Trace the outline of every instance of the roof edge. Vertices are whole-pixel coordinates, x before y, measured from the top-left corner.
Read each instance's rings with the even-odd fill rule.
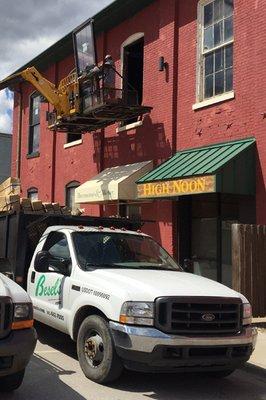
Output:
[[[94,16],[86,18],[86,20],[93,19],[95,24],[95,31],[96,35],[109,30],[120,23],[136,14],[144,8],[154,2],[156,0],[115,0],[96,14]],[[20,72],[28,67],[33,66],[42,71],[47,68],[52,64],[62,60],[72,53],[74,54],[72,41],[72,33],[76,28],[74,29],[49,47],[41,53],[29,61],[11,74],[7,76],[7,78],[12,75]],[[51,58],[53,59],[51,63]]]

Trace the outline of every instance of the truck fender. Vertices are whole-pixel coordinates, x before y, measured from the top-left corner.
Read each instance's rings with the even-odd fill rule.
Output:
[[[70,314],[69,325],[68,330],[70,335],[73,340],[76,340],[79,328],[81,324],[86,317],[90,315],[99,315],[108,320],[114,319],[115,310],[113,310],[111,303],[106,301],[106,305],[103,300],[100,301],[96,299],[90,298],[86,295],[81,295],[73,305]]]

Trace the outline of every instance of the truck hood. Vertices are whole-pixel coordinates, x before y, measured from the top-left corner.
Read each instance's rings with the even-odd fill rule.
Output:
[[[106,269],[104,270],[98,270],[94,272],[101,278],[109,282],[109,289],[111,293],[113,288],[119,294],[119,289],[124,292],[126,291],[128,296],[128,301],[154,301],[157,297],[168,296],[179,296],[234,297],[241,298],[243,302],[247,302],[246,298],[239,293],[221,284],[209,279],[196,275],[184,272],[168,271],[118,269],[111,270]]]
[[[0,273],[0,296],[6,297],[10,297],[14,303],[20,303],[29,302],[31,301],[25,290],[20,287],[20,286],[10,279],[8,278],[4,275]]]

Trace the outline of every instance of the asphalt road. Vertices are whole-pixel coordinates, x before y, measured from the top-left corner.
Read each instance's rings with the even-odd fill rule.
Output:
[[[118,382],[108,387],[98,385],[86,379],[81,371],[77,360],[75,344],[66,336],[42,325],[37,325],[39,340],[35,353],[28,367],[23,384],[20,389],[12,394],[0,394],[0,400],[112,400],[138,400],[142,399],[171,400],[266,400],[266,370],[251,367],[237,371],[231,376],[221,380],[202,375],[156,375],[125,372]]]

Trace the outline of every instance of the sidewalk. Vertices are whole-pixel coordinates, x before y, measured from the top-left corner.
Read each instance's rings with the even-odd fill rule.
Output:
[[[264,371],[266,374],[266,329],[260,328],[259,329],[258,338],[256,347],[247,365],[250,367],[258,367]]]

